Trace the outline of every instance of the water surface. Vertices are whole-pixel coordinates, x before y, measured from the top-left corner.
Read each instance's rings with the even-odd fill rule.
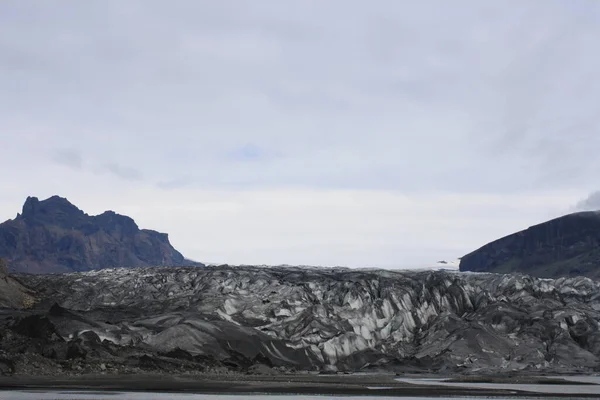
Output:
[[[574,383],[558,384],[535,384],[491,383],[453,382],[448,382],[443,379],[415,379],[399,378],[395,380],[400,382],[418,385],[427,385],[457,388],[490,389],[491,390],[516,390],[526,392],[553,394],[584,395],[597,394],[600,398],[600,385],[595,384],[591,385],[579,385],[575,382],[600,383],[599,377],[556,377]]]
[[[0,391],[0,399],[13,400],[257,400],[261,399],[274,400],[322,400],[326,399],[339,400],[396,400],[400,399],[409,400],[503,400],[529,399],[525,397],[479,397],[475,396],[463,397],[409,397],[363,396],[337,396],[323,395],[319,396],[313,395],[279,395],[257,394],[248,395],[208,394],[193,394],[142,392],[112,392],[90,391],[40,391],[29,390],[25,391]],[[552,399],[556,400],[574,400],[578,397],[565,397]]]

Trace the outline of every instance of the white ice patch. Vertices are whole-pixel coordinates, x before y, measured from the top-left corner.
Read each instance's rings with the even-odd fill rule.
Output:
[[[227,321],[232,322],[237,324],[238,323],[234,321],[231,316],[227,314],[221,310],[217,310],[217,314],[222,318]]]
[[[226,299],[223,306],[224,310],[227,315],[232,315],[236,313],[238,311],[236,307],[236,301],[233,299]]]
[[[292,314],[290,310],[282,308],[283,309],[280,309],[275,312],[275,316],[280,317],[291,317]]]

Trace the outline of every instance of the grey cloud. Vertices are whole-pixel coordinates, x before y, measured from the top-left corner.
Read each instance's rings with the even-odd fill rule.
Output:
[[[211,4],[181,1],[176,8],[157,1],[97,2],[72,8],[40,5],[35,12],[14,3],[0,4],[0,39],[0,44],[13,49],[18,61],[0,65],[0,90],[16,93],[9,101],[0,99],[0,108],[26,119],[33,112],[41,123],[69,133],[54,135],[94,149],[96,159],[105,159],[117,148],[136,149],[131,161],[143,166],[148,179],[165,183],[185,170],[210,171],[218,168],[219,174],[199,173],[203,187],[232,182],[262,181],[272,185],[332,186],[410,190],[425,188],[500,192],[572,184],[559,177],[575,173],[584,185],[600,163],[593,155],[598,129],[595,106],[600,100],[600,58],[594,50],[600,31],[593,16],[600,16],[598,5],[570,5],[560,1],[523,1],[522,6],[508,8],[499,3],[460,1],[452,7],[443,2],[419,4],[380,0],[369,8],[359,1],[303,2],[292,6],[274,1],[254,1],[244,5],[227,1]],[[164,147],[184,149],[197,155],[181,161],[177,151],[165,152]],[[230,164],[236,157],[254,160],[241,168]],[[244,150],[244,143],[261,143],[260,152]],[[115,175],[139,176],[116,168]],[[36,69],[30,71],[23,63],[35,64]],[[24,33],[22,26],[36,27]]]
[[[78,151],[71,149],[59,149],[54,152],[52,157],[53,161],[61,165],[74,169],[83,169],[83,160],[82,156]]]
[[[23,2],[0,2],[0,94],[0,122],[0,162],[24,175],[13,184],[36,184],[27,173],[40,170],[36,160],[48,161],[48,151],[62,142],[75,149],[85,149],[85,164],[79,168],[78,156],[60,151],[53,155],[54,161],[73,168],[90,169],[114,184],[142,181],[168,198],[167,189],[204,190],[251,190],[298,187],[314,190],[343,189],[400,192],[408,196],[433,192],[499,195],[546,192],[581,193],[596,184],[600,161],[595,152],[600,148],[600,54],[595,50],[600,40],[600,1],[525,0],[510,8],[503,2],[471,0],[414,2],[397,0],[280,1],[270,0],[201,2],[192,0],[68,1],[59,3],[36,2],[35,8]],[[576,202],[569,197],[564,207]]]
[[[229,153],[229,158],[233,161],[242,161],[240,162],[249,161],[258,161],[262,159],[266,159],[268,156],[264,150],[258,146],[253,144],[247,144],[234,150]]]
[[[131,181],[140,181],[144,179],[144,175],[139,169],[113,162],[114,163],[108,163],[101,167],[90,168],[98,172],[105,171],[120,179]],[[83,155],[79,151],[72,149],[58,149],[53,153],[52,160],[56,163],[68,167],[75,170],[82,170],[87,169],[84,163]]]
[[[581,200],[576,204],[575,209],[578,211],[600,211],[600,191],[596,191],[591,193],[585,198]]]
[[[144,177],[143,173],[139,170],[135,168],[114,163],[110,163],[105,166],[107,171],[119,178],[130,181],[141,181]]]
[[[157,185],[160,188],[166,190],[179,189],[187,187],[191,185],[193,181],[190,177],[184,176],[186,177],[181,177],[169,180],[166,180],[158,182]]]

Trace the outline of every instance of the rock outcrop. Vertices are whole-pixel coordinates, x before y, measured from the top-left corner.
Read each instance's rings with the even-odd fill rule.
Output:
[[[21,213],[14,219],[0,224],[0,257],[7,259],[13,272],[44,273],[69,272],[121,267],[139,267],[157,265],[183,265],[187,263],[183,256],[170,245],[167,234],[140,229],[131,218],[109,211],[97,216],[89,216],[65,199],[58,196],[54,196],[42,202],[34,197],[28,197]]]
[[[600,212],[582,212],[564,216],[529,228],[525,230],[505,237],[490,243],[462,257],[459,270],[464,271],[506,273],[522,273],[538,277],[553,278],[560,277],[585,276],[595,279],[600,279]]]
[[[24,286],[18,281],[8,275],[8,265],[4,259],[0,258],[0,308],[19,309],[26,309],[32,307],[36,300],[32,291]]]
[[[454,373],[493,373],[527,371],[555,373],[596,371],[600,366],[600,284],[584,277],[549,280],[519,275],[467,274],[446,271],[424,272],[281,267],[273,268],[219,266],[202,268],[164,268],[112,269],[73,274],[25,275],[18,277],[40,295],[36,319],[23,321],[23,317],[4,328],[10,331],[10,342],[0,342],[0,348],[29,348],[27,344],[45,337],[41,352],[56,347],[57,357],[86,361],[86,365],[117,365],[169,372],[173,368],[226,368],[247,372],[258,365],[289,370],[347,371],[372,370]],[[45,357],[45,362],[56,362],[31,347],[31,357]],[[45,327],[43,335],[35,330],[36,325]],[[62,368],[72,368],[72,361],[65,361]]]

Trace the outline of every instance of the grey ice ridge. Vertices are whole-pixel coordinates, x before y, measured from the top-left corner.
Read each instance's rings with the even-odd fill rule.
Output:
[[[201,268],[164,268],[112,269],[61,275],[22,275],[17,277],[41,296],[37,318],[46,318],[61,339],[55,342],[56,354],[47,356],[47,369],[64,358],[63,368],[80,368],[76,357],[85,357],[85,367],[89,372],[115,368],[170,371],[176,368],[221,368],[248,371],[259,369],[288,370],[349,371],[367,370],[489,373],[514,371],[573,372],[596,372],[600,359],[600,284],[587,278],[540,279],[517,275],[475,274],[471,273],[333,269],[286,267],[269,268],[220,266]],[[31,333],[25,324],[12,340]],[[7,340],[4,334],[2,346],[7,351]],[[17,359],[15,369],[24,368]]]

